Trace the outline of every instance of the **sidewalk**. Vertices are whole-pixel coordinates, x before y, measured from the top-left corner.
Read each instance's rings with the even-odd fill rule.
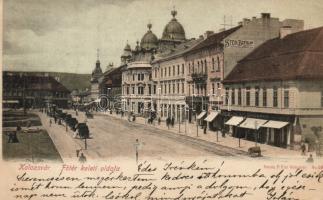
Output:
[[[39,112],[35,112],[33,113],[38,114],[43,126],[47,131],[49,135],[56,147],[61,157],[64,162],[71,161],[78,161],[78,157],[76,155],[76,150],[80,149],[84,149],[84,145],[82,141],[78,139],[73,138],[73,133],[68,127],[68,131],[66,132],[65,124],[59,125],[54,123],[54,119],[49,117],[44,113]],[[87,150],[82,150],[83,154],[87,157],[85,158],[90,158],[92,157],[88,154]],[[49,120],[52,119],[52,123],[50,127],[50,125]]]
[[[227,135],[223,138],[221,132],[218,133],[218,142],[217,139],[217,132],[212,131],[208,130],[206,134],[203,133],[203,129],[201,127],[197,127],[195,123],[181,123],[179,128],[179,124],[177,123],[172,127],[168,128],[163,120],[159,126],[155,119],[153,126],[152,124],[148,124],[146,120],[142,117],[136,117],[135,123],[142,124],[154,127],[162,130],[166,130],[175,134],[179,134],[188,136],[193,138],[197,138],[203,140],[227,147],[242,151],[248,152],[248,149],[255,146],[255,142],[242,139],[240,141],[240,148],[239,145],[239,139]],[[262,153],[263,157],[280,158],[299,157],[301,156],[301,152],[293,150],[281,148],[269,145],[257,143],[257,146],[260,146]],[[114,112],[112,115],[109,113],[97,113],[94,114],[101,115],[106,115],[114,117],[125,120],[128,120],[128,117],[125,115],[122,119],[120,115],[116,115]],[[304,160],[307,156],[303,156]]]

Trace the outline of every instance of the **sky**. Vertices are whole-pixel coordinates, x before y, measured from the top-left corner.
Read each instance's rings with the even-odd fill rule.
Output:
[[[97,49],[99,49],[101,65],[103,72],[109,63],[113,63],[116,68],[120,63],[120,57],[127,42],[134,48],[137,40],[141,40],[142,36],[147,32],[147,24],[152,22],[152,30],[159,39],[165,26],[171,19],[171,11],[174,6],[178,13],[176,17],[183,26],[185,30],[187,38],[196,38],[207,30],[218,31],[223,25],[225,16],[227,24],[235,25],[244,18],[260,17],[260,13],[267,12],[271,13],[272,17],[276,17],[282,20],[288,18],[305,20],[305,29],[323,26],[323,0],[188,0],[3,0],[3,69],[8,70],[31,71],[49,71],[79,73],[90,73],[94,68],[97,57]]]

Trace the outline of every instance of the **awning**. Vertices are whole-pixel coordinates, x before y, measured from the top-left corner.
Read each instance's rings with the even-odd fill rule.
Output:
[[[204,117],[204,116],[206,113],[207,112],[203,111],[197,116],[198,121],[199,120]]]
[[[271,120],[266,123],[262,125],[262,127],[271,128],[280,129],[284,127],[289,124],[288,122],[278,121]]]
[[[218,116],[219,112],[211,112],[205,119],[205,121],[210,122],[211,122]]]
[[[10,104],[10,103],[14,104],[18,104],[20,102],[17,100],[3,100],[3,103],[7,103]]]
[[[97,103],[101,102],[101,99],[97,99],[93,102]]]
[[[228,125],[236,126],[240,124],[243,120],[245,118],[242,117],[235,116],[231,117],[225,124]]]
[[[247,118],[243,123],[239,125],[239,127],[251,129],[258,129],[269,120],[265,120],[253,118]]]

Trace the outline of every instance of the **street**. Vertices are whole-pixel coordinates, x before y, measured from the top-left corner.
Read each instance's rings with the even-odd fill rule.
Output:
[[[135,147],[136,139],[139,139],[139,159],[145,158],[164,159],[178,157],[194,157],[201,156],[205,157],[210,156],[229,156],[242,155],[245,153],[229,148],[224,148],[208,142],[182,135],[178,135],[162,130],[156,129],[151,126],[147,126],[128,121],[110,116],[96,115],[95,114],[94,119],[87,119],[87,123],[89,127],[91,139],[87,139],[87,150],[83,150],[86,156],[91,159],[120,158],[122,157],[135,158]],[[65,126],[54,124],[49,128],[49,118],[45,114],[39,113],[43,123],[61,155],[64,161],[67,157],[70,159],[76,158],[76,149],[84,149],[84,140],[76,139],[73,138],[73,131],[69,129],[66,134]],[[85,119],[84,113],[79,113],[78,119],[82,123]],[[74,111],[67,111],[73,115],[73,117],[76,117]]]

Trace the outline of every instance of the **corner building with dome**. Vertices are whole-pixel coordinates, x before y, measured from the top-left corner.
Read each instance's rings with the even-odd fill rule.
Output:
[[[177,10],[171,11],[172,18],[169,23],[165,27],[160,39],[152,32],[152,23],[147,25],[148,30],[143,36],[140,42],[136,41],[136,46],[132,49],[129,44],[126,44],[124,51],[121,57],[121,65],[125,66],[122,72],[122,110],[126,112],[131,112],[138,115],[145,116],[149,115],[153,111],[157,111],[157,106],[156,97],[158,92],[156,87],[156,83],[152,80],[152,73],[151,75],[152,68],[151,64],[158,54],[171,51],[178,46],[187,41],[186,38],[184,29],[177,19],[176,20]]]

